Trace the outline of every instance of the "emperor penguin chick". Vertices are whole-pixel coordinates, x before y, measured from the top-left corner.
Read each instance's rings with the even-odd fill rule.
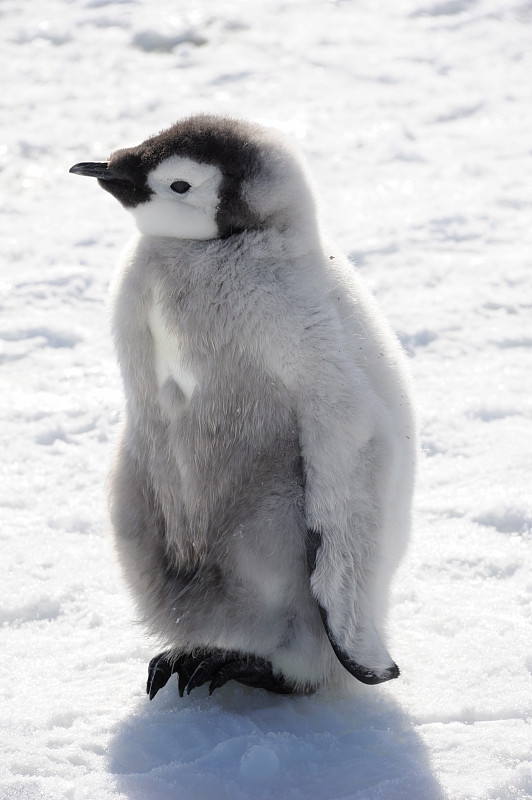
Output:
[[[106,163],[78,163],[70,171],[92,177],[133,214],[140,232],[121,263],[114,293],[114,334],[126,397],[125,424],[110,482],[110,508],[119,557],[144,622],[161,640],[163,651],[150,662],[147,690],[151,699],[176,672],[180,695],[208,682],[210,692],[231,680],[281,693],[304,692],[353,680],[375,685],[399,675],[382,636],[391,578],[404,550],[408,535],[415,455],[415,434],[403,353],[349,261],[324,241],[318,224],[313,193],[304,165],[280,134],[251,123],[201,114],[181,121],[138,146],[115,151]]]

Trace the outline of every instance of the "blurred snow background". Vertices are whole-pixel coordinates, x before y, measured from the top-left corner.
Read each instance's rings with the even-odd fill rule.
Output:
[[[0,429],[1,439],[1,733],[0,796],[8,800],[242,800],[439,800],[530,798],[530,692],[532,361],[531,217],[532,211],[532,3],[528,0],[252,0],[4,0],[0,3],[1,115]],[[281,698],[231,684],[208,699],[205,688],[181,701],[173,684],[149,704],[144,694],[146,667],[154,648],[133,621],[133,610],[114,559],[105,506],[105,479],[122,402],[104,300],[114,264],[133,227],[128,215],[94,183],[67,174],[73,162],[104,159],[117,147],[137,142],[196,110],[222,112],[281,126],[297,140],[315,175],[326,226],[370,284],[410,355],[419,409],[423,447],[412,546],[396,580],[390,625],[392,653],[403,670],[400,680],[387,687],[361,687],[356,698]]]

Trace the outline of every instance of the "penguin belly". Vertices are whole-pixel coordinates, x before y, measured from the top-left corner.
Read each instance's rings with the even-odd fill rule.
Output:
[[[166,422],[153,430],[158,461],[153,478],[154,490],[164,514],[165,546],[175,580],[165,585],[165,616],[162,632],[169,649],[160,655],[149,675],[167,672],[169,664],[185,675],[205,661],[213,660],[216,674],[207,676],[210,682],[220,673],[277,691],[299,690],[319,682],[329,665],[328,648],[317,606],[311,595],[306,553],[306,526],[304,512],[304,481],[296,418],[285,389],[247,355],[219,350],[209,359],[194,358],[186,349],[185,338],[163,321],[157,303],[148,314],[157,387],[158,413]],[[326,665],[319,658],[325,652]],[[181,662],[188,657],[188,667]]]

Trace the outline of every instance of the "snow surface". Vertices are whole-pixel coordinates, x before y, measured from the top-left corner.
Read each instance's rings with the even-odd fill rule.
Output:
[[[532,3],[528,0],[284,0],[122,0],[3,0],[0,6],[2,76],[0,342],[2,621],[1,800],[242,800],[438,800],[531,798],[530,763],[530,597],[532,329],[531,251]],[[133,228],[132,219],[94,182],[67,174],[73,162],[104,159],[116,147],[138,141],[196,110],[222,112],[279,125],[296,137],[316,176],[326,225],[368,280],[410,355],[423,433],[413,543],[396,579],[390,624],[391,652],[402,668],[402,678],[384,687],[361,687],[355,698],[284,698],[230,684],[209,699],[204,687],[181,701],[174,682],[150,704],[144,693],[146,666],[155,649],[138,626],[113,554],[105,503],[105,478],[123,402],[104,301],[115,261]]]

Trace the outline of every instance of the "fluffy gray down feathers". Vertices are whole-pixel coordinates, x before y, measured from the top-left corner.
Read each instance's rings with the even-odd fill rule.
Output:
[[[175,656],[199,648],[218,648],[261,656],[298,689],[351,682],[349,665],[354,662],[383,677],[395,666],[386,649],[384,631],[391,578],[407,543],[414,472],[416,437],[403,353],[349,261],[324,241],[318,225],[310,180],[300,158],[278,134],[246,122],[196,116],[128,151],[120,151],[109,160],[109,169],[135,171],[138,195],[131,190],[126,208],[152,202],[158,190],[149,173],[185,159],[218,169],[215,238],[143,234],[134,241],[121,262],[114,286],[114,334],[127,400],[124,427],[110,482],[111,516],[124,573],[147,626]]]

